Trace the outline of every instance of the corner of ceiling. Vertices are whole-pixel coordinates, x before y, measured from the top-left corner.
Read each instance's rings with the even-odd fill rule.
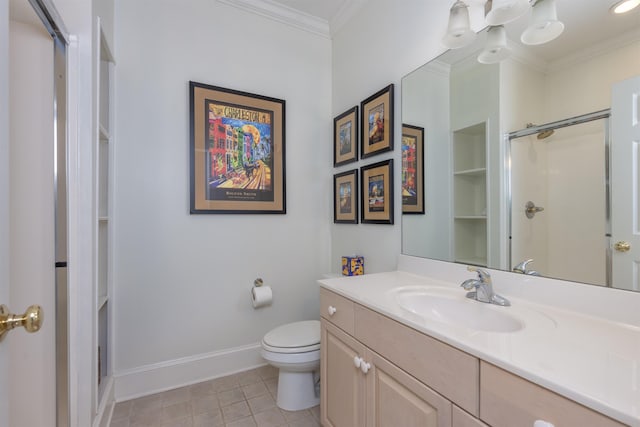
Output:
[[[318,35],[331,39],[331,33],[329,23],[325,20],[299,11],[277,3],[270,0],[217,0],[217,1],[276,21]],[[349,0],[348,3],[353,1]]]

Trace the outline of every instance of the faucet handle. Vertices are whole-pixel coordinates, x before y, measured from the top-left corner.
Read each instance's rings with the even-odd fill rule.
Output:
[[[474,266],[467,266],[467,270],[471,272],[476,272],[481,282],[487,284],[491,284],[491,278],[490,274],[486,271],[478,267]]]
[[[532,262],[533,262],[533,259],[527,259],[514,266],[512,270],[515,272],[519,273],[526,274],[527,270],[527,265]]]
[[[465,290],[469,291],[473,289],[478,287],[480,285],[480,281],[476,279],[468,279],[463,282],[462,282],[460,286],[464,288]]]

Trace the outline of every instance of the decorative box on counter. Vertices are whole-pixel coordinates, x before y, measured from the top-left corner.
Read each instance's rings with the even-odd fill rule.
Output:
[[[342,275],[345,276],[364,275],[364,256],[357,256],[342,256]]]

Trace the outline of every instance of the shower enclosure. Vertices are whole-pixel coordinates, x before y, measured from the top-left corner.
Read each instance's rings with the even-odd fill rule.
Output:
[[[538,126],[529,124],[527,128],[509,134],[507,147],[510,171],[509,189],[510,199],[510,270],[528,260],[527,269],[516,268],[522,272],[606,286],[611,286],[611,268],[610,239],[611,233],[609,171],[609,109]]]

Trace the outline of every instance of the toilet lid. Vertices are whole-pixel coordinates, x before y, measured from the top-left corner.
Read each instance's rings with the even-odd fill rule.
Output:
[[[263,339],[264,343],[271,347],[286,348],[295,348],[313,346],[320,343],[320,322],[315,319],[310,321],[304,321],[286,324],[278,327],[272,330],[265,335]]]

